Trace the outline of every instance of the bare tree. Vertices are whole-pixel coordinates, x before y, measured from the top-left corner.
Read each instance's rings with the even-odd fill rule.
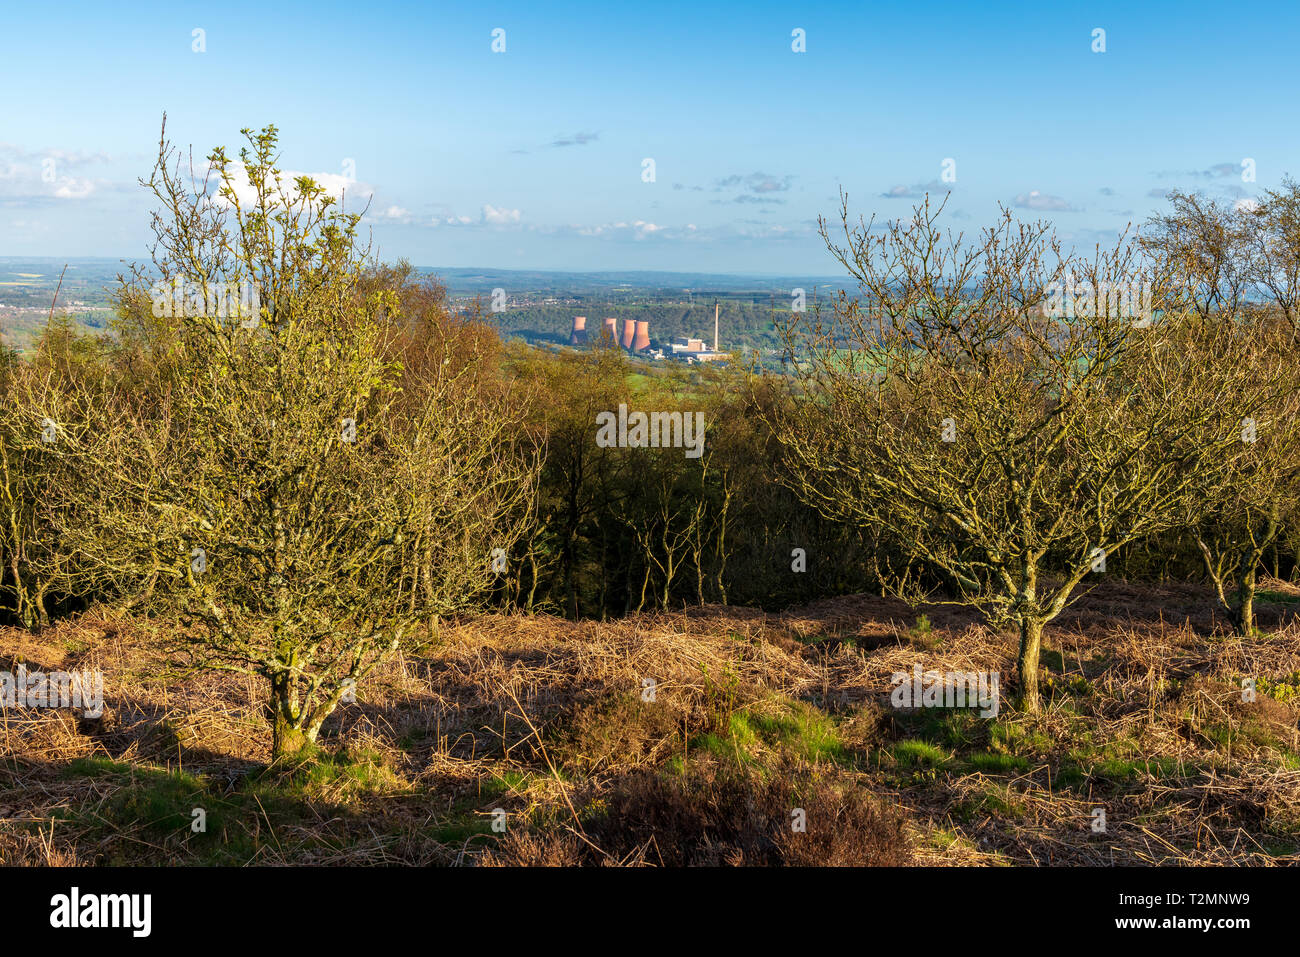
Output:
[[[1169,212],[1151,217],[1141,232],[1140,243],[1155,269],[1169,280],[1168,297],[1171,308],[1193,311],[1204,317],[1216,314],[1236,314],[1246,299],[1254,278],[1248,254],[1251,239],[1247,218],[1240,209],[1195,193],[1172,190],[1166,196],[1172,207]]]
[[[1267,191],[1259,205],[1244,214],[1247,225],[1246,271],[1256,287],[1270,299],[1294,333],[1300,330],[1300,183],[1286,177],[1280,189]]]
[[[289,755],[316,739],[324,721],[381,659],[409,637],[417,623],[465,604],[492,584],[492,555],[506,556],[519,530],[505,518],[528,492],[534,469],[510,441],[522,412],[509,390],[489,387],[481,354],[450,350],[410,375],[396,359],[400,303],[393,292],[363,280],[367,273],[355,233],[360,216],[340,211],[334,197],[306,176],[287,184],[276,166],[276,130],[251,132],[237,162],[217,148],[201,173],[186,175],[164,136],[149,187],[162,206],[154,221],[154,270],[137,270],[122,291],[123,302],[153,301],[152,323],[137,323],[137,345],[159,343],[167,361],[145,363],[153,388],[170,396],[169,426],[150,452],[161,464],[149,496],[147,521],[184,623],[184,659],[190,667],[258,674],[268,681],[275,756]]]
[[[1018,673],[1025,708],[1037,710],[1039,659],[1044,626],[1060,614],[1081,581],[1105,568],[1105,557],[1141,537],[1172,527],[1185,518],[1193,493],[1204,490],[1200,469],[1241,455],[1240,422],[1261,405],[1270,386],[1251,379],[1254,344],[1228,325],[1200,322],[1170,311],[1170,286],[1158,270],[1144,280],[1137,251],[1123,240],[1089,260],[1064,252],[1045,224],[1014,223],[1008,211],[973,241],[941,231],[928,198],[907,221],[851,223],[846,199],[841,208],[843,243],[834,242],[824,219],[821,232],[831,252],[860,286],[857,296],[841,293],[830,314],[793,315],[784,332],[801,398],[772,423],[790,453],[797,492],[826,515],[892,534],[918,564],[937,571],[947,583],[951,600],[976,605],[1019,629]]]

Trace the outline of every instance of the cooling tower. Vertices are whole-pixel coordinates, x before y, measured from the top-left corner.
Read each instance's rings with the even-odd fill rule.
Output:
[[[586,316],[575,316],[573,322],[570,338],[570,345],[578,345],[586,343],[587,339],[586,320]]]
[[[635,324],[635,333],[631,348],[635,352],[648,348],[650,344],[650,339],[648,331],[649,321],[637,321]]]
[[[608,317],[603,320],[603,331],[608,334],[610,345],[616,344],[618,340],[618,335],[616,329],[616,318]]]
[[[626,349],[631,349],[635,337],[636,325],[636,321],[632,319],[624,319],[623,324],[622,334],[619,341],[621,346]]]

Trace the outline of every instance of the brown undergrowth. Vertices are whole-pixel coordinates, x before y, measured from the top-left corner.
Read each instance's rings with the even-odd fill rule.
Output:
[[[95,722],[65,711],[10,709],[0,713],[0,862],[7,864],[201,863],[764,865],[1295,863],[1300,860],[1300,628],[1290,616],[1293,587],[1269,583],[1258,636],[1231,637],[1220,628],[1205,590],[1188,586],[1158,588],[1115,582],[1086,593],[1047,633],[1041,715],[1019,714],[1005,693],[996,718],[965,709],[896,709],[888,694],[896,671],[998,671],[1010,691],[1016,639],[982,625],[968,610],[942,605],[917,608],[867,595],[828,600],[783,615],[714,606],[603,623],[489,614],[441,624],[418,650],[394,659],[328,722],[318,752],[295,766],[267,768],[269,733],[257,680],[236,675],[166,676],[165,638],[148,623],[90,616],[36,633],[0,632],[0,669],[100,669],[105,677],[106,716]]]

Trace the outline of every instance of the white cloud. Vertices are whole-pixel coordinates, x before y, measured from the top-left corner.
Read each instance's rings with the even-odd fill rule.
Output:
[[[307,176],[324,189],[326,193],[342,205],[355,211],[365,207],[374,195],[373,187],[344,175],[335,173],[303,173],[299,171],[281,170],[276,180],[276,187],[285,196],[291,199],[297,196],[296,181],[300,176]],[[241,163],[233,162],[229,165],[229,177],[228,184],[242,206],[246,207],[256,200],[256,192],[248,179],[246,169]],[[215,201],[219,204],[225,205],[225,200],[216,196]]]
[[[52,201],[84,199],[102,188],[117,188],[107,179],[69,175],[72,171],[84,164],[108,162],[106,154],[54,149],[39,151],[28,151],[12,144],[0,143],[0,181],[5,187],[0,201],[8,205],[36,205]]]
[[[1074,211],[1070,203],[1063,198],[1042,193],[1038,190],[1032,190],[1027,194],[1020,194],[1015,197],[1014,206],[1039,211]]]
[[[55,196],[62,199],[81,199],[90,195],[95,189],[95,183],[88,179],[79,179],[75,177],[61,177],[54,192]]]
[[[646,221],[639,220],[629,223],[624,221],[590,226],[571,225],[560,230],[572,232],[578,235],[591,237],[600,236],[612,238],[630,238],[637,240],[653,237],[672,237],[678,230]],[[689,231],[695,231],[695,225],[684,227]]]
[[[499,208],[486,204],[482,208],[482,218],[485,223],[497,225],[520,221],[521,215],[520,210]]]

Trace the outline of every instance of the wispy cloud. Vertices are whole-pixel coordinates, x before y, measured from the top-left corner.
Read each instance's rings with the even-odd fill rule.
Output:
[[[715,181],[713,191],[719,192],[737,188],[753,193],[764,194],[789,191],[794,176],[776,176],[759,171],[749,174],[733,174],[722,178]]]
[[[1232,162],[1221,162],[1201,170],[1167,170],[1157,171],[1154,175],[1160,178],[1183,177],[1189,177],[1208,180],[1224,178],[1240,174],[1242,169],[1241,164]]]
[[[748,174],[732,174],[715,180],[710,191],[718,193],[740,190],[730,200],[718,199],[712,200],[712,204],[728,204],[777,205],[784,204],[786,200],[775,195],[790,191],[794,177],[790,175],[780,176],[770,174],[760,171]],[[674,184],[674,189],[682,189],[681,184]],[[690,187],[698,191],[701,187]]]
[[[1038,190],[1031,190],[1027,193],[1018,194],[1012,202],[1015,207],[1038,211],[1079,211],[1071,205],[1069,201],[1061,197],[1043,193]]]
[[[554,148],[564,147],[576,145],[584,145],[598,140],[599,136],[598,132],[589,133],[583,132],[578,132],[569,136],[561,135],[552,141],[550,146]]]
[[[937,180],[932,180],[927,183],[916,184],[909,186],[901,184],[892,187],[879,195],[883,198],[894,199],[922,199],[928,193],[946,193],[952,189],[952,184],[941,183]]]
[[[782,205],[787,201],[783,199],[769,196],[755,195],[747,193],[742,193],[729,200],[712,200],[711,202],[715,204],[729,204]]]

